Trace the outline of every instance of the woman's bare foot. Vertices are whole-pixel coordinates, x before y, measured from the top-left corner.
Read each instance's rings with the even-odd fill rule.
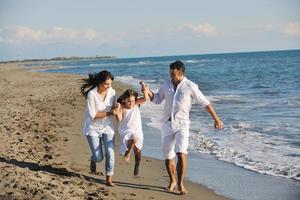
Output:
[[[107,182],[106,185],[110,187],[114,187],[116,185],[112,182]]]
[[[165,187],[166,190],[171,192],[175,189],[176,185],[176,182],[171,182],[168,187]]]
[[[106,185],[112,187],[116,186],[115,185],[112,181],[112,176],[108,176],[107,174],[106,179]]]
[[[90,171],[93,173],[97,172],[96,171],[96,162],[91,160],[90,165]]]
[[[188,193],[188,192],[183,185],[179,185],[178,188],[179,191],[181,195],[184,195]]]

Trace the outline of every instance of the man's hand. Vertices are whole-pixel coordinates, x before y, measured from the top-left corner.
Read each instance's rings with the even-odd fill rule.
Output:
[[[224,127],[224,125],[222,121],[220,120],[216,120],[215,123],[215,128],[218,129],[223,129]]]

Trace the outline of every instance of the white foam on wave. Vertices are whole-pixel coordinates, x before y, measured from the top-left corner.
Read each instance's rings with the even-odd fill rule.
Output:
[[[213,59],[189,59],[191,60],[186,60],[185,63],[200,63],[209,62],[216,61]]]
[[[140,81],[140,79],[135,78],[132,76],[117,76],[116,75],[115,80],[123,83],[132,85],[133,86],[138,86]]]
[[[156,91],[157,91],[158,86],[159,87],[156,83],[157,83],[157,80],[143,80],[136,78],[132,76],[117,76],[116,75],[115,80],[120,82],[123,83],[131,85],[136,88],[137,86],[139,89],[140,85],[140,81],[145,81],[147,85],[148,84],[151,89],[151,90]]]
[[[156,64],[149,61],[145,60],[145,61],[128,62],[112,62],[98,63],[94,63],[87,65],[91,67],[96,67],[103,66],[101,67],[108,66],[112,67],[116,66],[118,67],[119,66],[125,65],[126,66],[138,66],[151,65]]]
[[[289,145],[287,140],[278,136],[269,136],[255,131],[251,131],[254,127],[252,124],[241,122],[224,131],[224,133],[216,134],[200,134],[206,132],[202,129],[201,133],[192,133],[190,139],[191,143],[190,148],[192,150],[213,154],[217,156],[221,160],[233,163],[244,168],[261,173],[300,180],[300,149]],[[205,131],[209,133],[209,130]]]
[[[128,63],[128,66],[138,66],[147,65],[151,65],[151,62],[149,61],[137,61],[139,62]]]
[[[161,121],[163,114],[163,106],[162,104],[158,105],[152,104],[154,103],[147,102],[141,107],[142,115],[147,117],[149,121],[149,122],[146,123],[146,125],[159,130],[161,129]],[[156,133],[160,133],[159,131]]]
[[[243,103],[247,101],[246,97],[245,97],[241,95],[214,95],[212,96],[207,96],[209,100],[215,103]]]

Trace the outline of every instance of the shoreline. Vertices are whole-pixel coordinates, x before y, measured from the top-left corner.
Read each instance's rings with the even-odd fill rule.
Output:
[[[82,133],[82,120],[86,102],[79,92],[80,80],[83,76],[75,75],[32,72],[18,64],[0,64],[0,90],[3,97],[0,101],[1,120],[0,127],[2,140],[4,145],[0,147],[1,152],[0,161],[1,174],[0,191],[0,197],[10,199],[18,198],[73,199],[95,198],[114,199],[199,199],[199,195],[203,199],[227,199],[218,195],[213,191],[202,185],[188,181],[184,181],[189,193],[183,196],[165,191],[163,187],[169,183],[163,160],[147,157],[142,158],[139,178],[133,178],[133,158],[128,166],[119,155],[119,139],[116,138],[116,148],[115,153],[116,157],[115,172],[113,179],[117,186],[112,188],[104,185],[105,178],[101,173],[104,162],[97,164],[98,175],[89,174],[89,148]],[[124,88],[124,84],[114,82],[113,86],[119,95]]]

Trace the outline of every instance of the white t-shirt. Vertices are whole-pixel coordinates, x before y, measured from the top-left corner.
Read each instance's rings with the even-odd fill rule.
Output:
[[[95,87],[95,88],[88,92],[86,103],[86,109],[84,118],[84,122],[83,131],[84,135],[95,136],[100,136],[103,134],[114,134],[114,132],[113,117],[106,117],[99,119],[94,119],[97,112],[109,112],[115,103],[116,99],[116,93],[114,89],[110,88],[108,90],[104,101],[97,91],[97,87]]]
[[[173,130],[180,129],[189,129],[190,120],[189,119],[189,114],[192,104],[192,100],[195,100],[199,104],[205,107],[210,104],[209,100],[207,99],[199,89],[197,84],[196,84],[184,77],[180,82],[177,87],[176,91],[174,91],[173,83],[172,83],[171,79],[167,80],[160,88],[158,92],[154,94],[153,103],[160,104],[164,99],[165,101],[163,116],[162,120],[165,124],[171,117],[171,122]]]

